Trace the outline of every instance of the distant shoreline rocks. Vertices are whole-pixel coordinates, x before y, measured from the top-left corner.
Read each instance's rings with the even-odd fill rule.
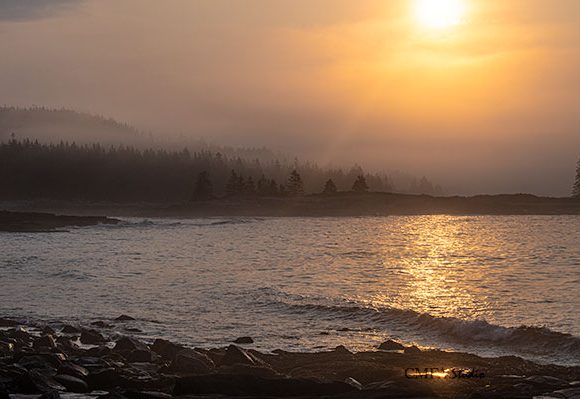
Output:
[[[75,227],[90,226],[102,224],[114,225],[120,223],[120,220],[101,216],[72,216],[58,215],[50,213],[32,212],[16,212],[4,210],[0,212],[0,232],[18,232],[22,233],[53,232],[66,231],[65,228],[70,227]]]

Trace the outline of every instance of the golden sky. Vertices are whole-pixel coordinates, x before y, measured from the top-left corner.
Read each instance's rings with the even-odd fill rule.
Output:
[[[464,192],[532,191],[541,194],[568,195],[573,166],[580,153],[580,0],[238,0],[39,0],[35,2],[4,0],[0,4],[0,89],[3,104],[63,106],[105,115],[165,134],[183,133],[233,145],[264,145],[323,162],[359,162],[370,168],[400,169],[426,175]]]

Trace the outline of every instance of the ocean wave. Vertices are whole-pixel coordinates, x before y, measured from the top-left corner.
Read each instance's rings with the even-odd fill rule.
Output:
[[[309,314],[313,317],[336,321],[342,320],[350,322],[359,322],[379,330],[384,329],[403,331],[415,336],[424,336],[442,342],[470,347],[501,348],[511,352],[528,353],[534,355],[548,355],[561,354],[567,358],[573,358],[580,359],[580,337],[565,333],[554,331],[544,327],[529,326],[509,327],[495,325],[483,320],[465,320],[453,317],[436,317],[431,315],[410,310],[388,307],[374,308],[347,301],[341,304],[331,303],[322,303],[299,295],[283,294],[275,295],[269,291],[268,295],[271,305],[279,307],[282,311],[298,314]]]

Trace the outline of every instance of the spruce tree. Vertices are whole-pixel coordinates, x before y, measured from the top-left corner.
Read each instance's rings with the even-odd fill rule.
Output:
[[[209,174],[206,170],[199,173],[198,178],[196,182],[193,195],[191,200],[198,201],[207,200],[213,198],[213,186],[209,178]]]
[[[230,196],[238,193],[238,177],[237,173],[233,170],[232,170],[229,178],[226,184],[226,194]]]
[[[368,192],[369,188],[365,178],[363,175],[358,175],[352,187],[352,191],[360,193],[367,192]]]
[[[290,196],[299,196],[304,194],[304,185],[301,177],[297,170],[293,170],[290,175],[287,186],[287,191]]]
[[[573,198],[580,199],[580,159],[579,159],[577,164],[575,181],[573,186],[572,195]]]
[[[330,179],[326,181],[326,182],[322,193],[328,195],[333,194],[337,192],[337,188],[335,184],[332,179]]]

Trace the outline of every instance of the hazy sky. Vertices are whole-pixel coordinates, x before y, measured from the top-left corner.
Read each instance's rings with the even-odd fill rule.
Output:
[[[533,192],[539,194],[568,195],[580,149],[580,0],[241,0],[0,0],[0,103],[72,108],[113,117],[166,135],[185,134],[234,145],[264,145],[306,158],[337,164],[357,161],[367,168],[399,169],[419,175],[425,175],[460,192]],[[429,1],[441,8],[462,6],[461,22],[433,28],[417,16]]]

